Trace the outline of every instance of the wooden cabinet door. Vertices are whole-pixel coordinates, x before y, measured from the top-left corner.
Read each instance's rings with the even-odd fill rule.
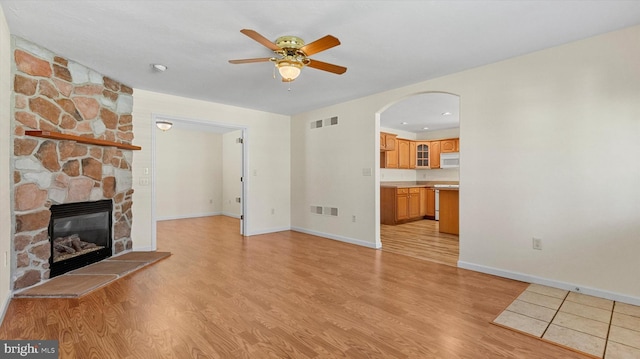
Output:
[[[414,169],[416,168],[416,142],[414,141],[410,141],[409,144],[409,168]]]
[[[426,196],[425,202],[426,209],[425,214],[426,216],[435,217],[435,189],[431,188],[425,188]]]
[[[441,153],[457,152],[458,147],[456,143],[458,139],[449,139],[445,140],[441,140],[440,143],[441,143],[440,147]]]
[[[406,169],[410,168],[410,141],[402,139],[397,139],[397,147],[398,159],[397,168]]]
[[[429,168],[440,168],[440,153],[441,141],[432,141],[430,142],[429,163]]]
[[[405,220],[409,218],[409,197],[408,188],[398,188],[396,196],[396,221],[400,221]]]
[[[409,197],[408,201],[409,209],[408,208],[409,215],[408,213],[409,218],[415,218],[420,217],[420,188],[409,188]]]
[[[423,217],[427,215],[427,198],[428,194],[427,193],[430,189],[422,187],[421,189],[420,187],[420,211],[419,216]]]
[[[386,149],[386,135],[384,133],[380,133],[380,151],[385,151]]]
[[[395,135],[385,134],[385,142],[386,150],[380,154],[381,164],[380,168],[398,168],[398,162],[397,139]]]
[[[418,141],[416,144],[416,168],[429,168],[429,152],[430,142],[422,141]]]

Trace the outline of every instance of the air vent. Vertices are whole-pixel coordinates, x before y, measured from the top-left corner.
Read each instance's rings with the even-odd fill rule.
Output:
[[[318,214],[322,214],[323,212],[323,207],[321,206],[310,206],[311,210],[311,213]]]
[[[338,216],[338,208],[334,207],[324,207],[324,214],[327,215],[334,216]]]
[[[316,120],[318,121],[313,121],[310,123],[310,127],[311,129],[320,128],[323,126],[323,121],[321,120]]]
[[[339,117],[336,116],[332,117],[321,120],[312,121],[310,124],[310,128],[313,129],[319,128],[336,125],[338,124],[338,118]]]
[[[335,117],[328,118],[324,120],[324,125],[327,126],[337,125],[338,123],[338,118],[337,116],[333,116]]]

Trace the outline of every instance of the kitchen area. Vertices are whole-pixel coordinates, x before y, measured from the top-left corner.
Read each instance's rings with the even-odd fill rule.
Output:
[[[380,135],[380,222],[382,250],[457,267],[459,248],[458,238],[459,230],[459,183],[460,149],[459,126],[457,112],[458,96],[440,93],[430,93],[415,96],[391,107],[381,115]],[[420,121],[414,116],[420,112]]]

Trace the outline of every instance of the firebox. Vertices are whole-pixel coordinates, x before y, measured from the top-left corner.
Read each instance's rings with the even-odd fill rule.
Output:
[[[112,220],[113,204],[111,199],[91,202],[70,203],[50,206],[51,216],[49,227],[49,239],[51,244],[50,271],[50,278],[63,274],[67,272],[102,260],[112,255]]]

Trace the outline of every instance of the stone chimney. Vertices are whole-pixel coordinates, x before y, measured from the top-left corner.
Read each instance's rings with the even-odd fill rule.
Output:
[[[12,271],[13,289],[21,289],[38,283],[49,278],[50,245],[48,231],[51,204],[57,204],[112,199],[114,205],[113,254],[131,249],[132,199],[132,151],[114,147],[35,137],[24,135],[27,130],[41,130],[128,144],[133,141],[132,110],[133,100],[131,88],[82,65],[52,53],[46,49],[17,37],[12,37],[14,65],[12,69],[13,83],[13,152],[12,159],[14,200],[12,206],[12,216],[14,220]]]

